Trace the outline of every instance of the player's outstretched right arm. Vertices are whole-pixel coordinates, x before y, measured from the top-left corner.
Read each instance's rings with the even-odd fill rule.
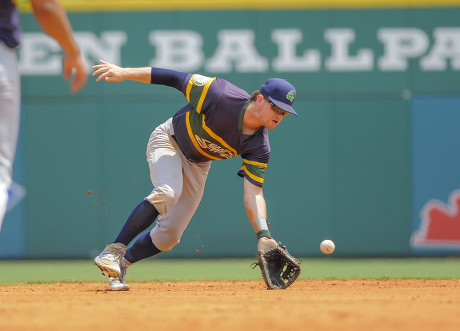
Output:
[[[151,83],[151,67],[131,68],[124,68],[114,64],[101,60],[100,59],[100,64],[94,65],[92,68],[95,70],[92,75],[97,77],[96,81],[104,80],[112,82],[121,82],[125,80],[130,80],[137,81],[145,83]]]

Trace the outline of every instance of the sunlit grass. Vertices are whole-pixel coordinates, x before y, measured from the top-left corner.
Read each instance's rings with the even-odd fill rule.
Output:
[[[303,259],[300,279],[416,279],[460,279],[460,258],[424,258],[402,259],[339,259],[327,257],[314,259]],[[251,265],[256,259],[148,259],[137,263],[128,269],[127,280],[132,282],[167,281],[223,280],[250,280],[261,279],[261,274],[258,267],[253,269]],[[64,282],[106,282],[105,278],[91,260],[48,260],[44,261],[32,260],[21,260],[17,261],[3,260],[0,264],[0,285],[10,284]]]

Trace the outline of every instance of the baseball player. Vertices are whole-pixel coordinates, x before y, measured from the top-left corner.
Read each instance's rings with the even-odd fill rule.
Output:
[[[16,147],[20,116],[20,81],[17,63],[16,49],[20,42],[21,29],[19,23],[19,15],[15,0],[0,0],[0,230],[7,207],[8,197],[8,190],[12,182],[12,168]],[[46,33],[57,41],[64,51],[63,64],[63,76],[67,80],[73,71],[74,75],[71,84],[71,90],[76,94],[87,82],[87,68],[74,39],[71,25],[63,8],[57,0],[31,0],[34,15],[41,27]]]
[[[110,290],[129,290],[129,285],[125,283],[126,269],[133,263],[171,249],[178,243],[202,199],[205,183],[212,161],[228,159],[240,155],[243,163],[237,174],[244,179],[244,202],[248,217],[256,233],[259,251],[273,248],[278,244],[271,236],[267,225],[266,204],[262,190],[264,175],[270,156],[270,148],[268,130],[274,129],[289,114],[298,115],[292,107],[297,91],[288,81],[278,78],[269,79],[251,95],[224,79],[157,68],[125,68],[101,60],[99,64],[93,66],[93,76],[97,76],[97,81],[119,82],[130,80],[173,87],[182,92],[188,101],[186,105],[153,131],[148,142],[146,153],[153,189],[133,211],[112,244],[108,246],[93,260],[103,274],[109,277]],[[150,227],[156,219],[153,229],[139,236],[132,246],[126,248],[136,237]]]

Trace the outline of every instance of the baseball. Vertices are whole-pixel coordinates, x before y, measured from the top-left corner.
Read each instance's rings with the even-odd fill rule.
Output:
[[[333,241],[331,240],[323,240],[320,244],[320,250],[325,254],[331,254],[333,253],[335,249],[335,245]]]

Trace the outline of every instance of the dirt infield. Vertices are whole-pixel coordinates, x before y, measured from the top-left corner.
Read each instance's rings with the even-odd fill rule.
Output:
[[[0,286],[0,331],[21,330],[198,330],[202,331],[215,330],[423,330],[460,330],[460,280],[331,280],[326,281],[297,281],[290,289],[267,291],[261,281],[237,282],[216,282],[132,283],[130,292],[108,292],[106,283],[81,283],[33,284],[17,286]]]

